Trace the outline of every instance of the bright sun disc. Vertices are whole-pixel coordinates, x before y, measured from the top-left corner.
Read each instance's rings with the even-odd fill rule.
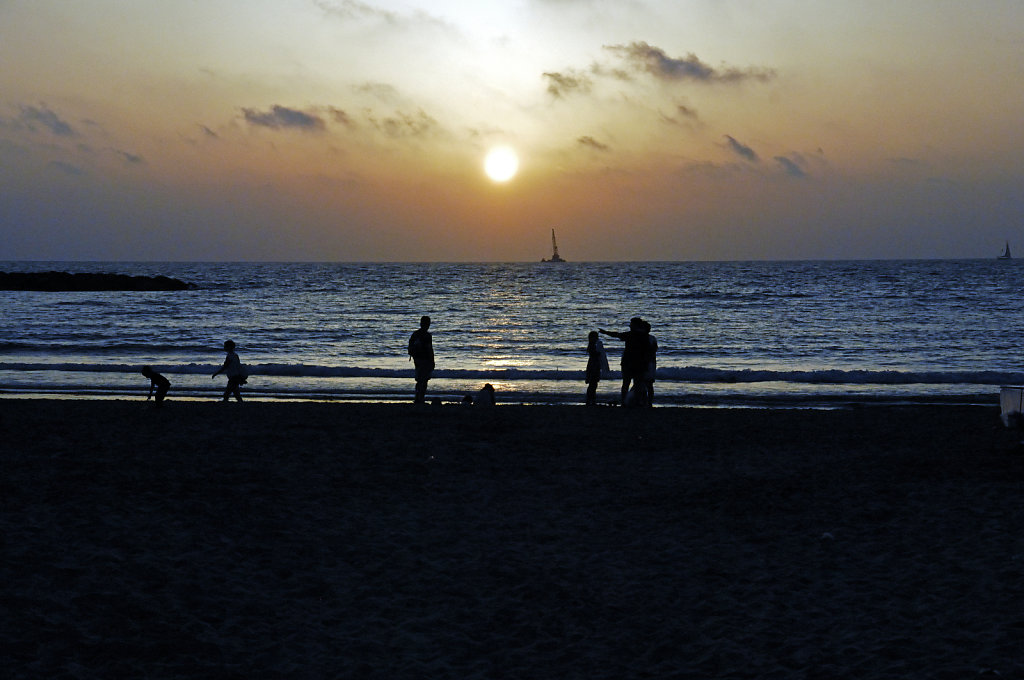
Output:
[[[488,152],[485,161],[484,168],[488,177],[497,182],[504,182],[509,180],[516,174],[519,164],[518,158],[514,150],[509,147],[497,147]]]

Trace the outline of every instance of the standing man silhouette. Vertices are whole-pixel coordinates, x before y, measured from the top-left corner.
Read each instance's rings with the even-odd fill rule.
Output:
[[[623,340],[625,344],[621,362],[622,381],[621,396],[621,405],[626,406],[630,403],[637,406],[644,406],[649,405],[646,376],[653,352],[649,337],[649,325],[645,326],[645,321],[639,317],[633,317],[630,321],[630,330],[622,333],[599,329],[599,333]],[[630,386],[632,382],[635,399],[627,403],[627,398],[630,394]]]
[[[424,404],[427,385],[435,365],[434,354],[432,344],[432,335],[429,331],[431,320],[429,316],[422,316],[419,329],[412,333],[409,341],[408,352],[415,365],[415,375],[416,387],[414,404]]]

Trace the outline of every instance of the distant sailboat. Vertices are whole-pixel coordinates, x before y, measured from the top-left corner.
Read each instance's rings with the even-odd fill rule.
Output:
[[[998,256],[997,259],[1002,260],[1007,260],[1012,259],[1010,248],[1007,241],[1004,253]]]
[[[552,244],[553,254],[550,259],[542,259],[541,262],[560,263],[567,262],[559,256],[555,234],[555,230],[552,228]]]

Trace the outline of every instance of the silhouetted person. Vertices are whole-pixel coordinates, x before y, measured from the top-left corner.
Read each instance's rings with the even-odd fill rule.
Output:
[[[435,364],[432,342],[432,335],[429,331],[431,320],[429,316],[421,316],[420,328],[413,332],[410,338],[408,346],[408,353],[415,366],[415,376],[416,386],[414,404],[425,404],[425,396],[428,382],[432,375]]]
[[[223,372],[228,380],[223,396],[222,402],[229,402],[229,396],[233,394],[238,402],[242,402],[240,391],[240,386],[246,382],[246,380],[239,357],[235,352],[235,343],[231,340],[224,341],[224,348],[226,355],[224,363],[211,377],[215,377]]]
[[[150,380],[150,386],[147,401],[153,397],[155,388],[155,405],[160,406],[169,390],[171,384],[169,380],[159,373],[155,372],[148,364],[141,369],[141,374]]]
[[[647,405],[653,406],[654,385],[656,377],[658,344],[656,338],[650,332],[651,328],[651,324],[645,320],[643,323],[648,335],[650,354],[647,371],[645,375]]]
[[[621,395],[621,404],[626,407],[631,385],[638,405],[643,405],[647,403],[647,384],[645,379],[649,364],[651,349],[648,332],[644,326],[644,322],[640,317],[635,317],[630,320],[630,330],[624,333],[612,332],[599,328],[600,333],[623,340],[625,344],[621,361],[622,382]]]
[[[477,393],[477,395],[472,403],[475,405],[484,406],[496,406],[495,392],[494,388],[490,383],[486,383]]]
[[[586,367],[585,380],[588,386],[586,393],[586,405],[591,406],[596,405],[596,394],[603,372],[609,369],[606,353],[597,331],[591,331],[588,335],[588,344],[587,348],[588,362]]]

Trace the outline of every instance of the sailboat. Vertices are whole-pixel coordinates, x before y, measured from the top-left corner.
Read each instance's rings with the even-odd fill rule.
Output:
[[[555,234],[555,230],[552,228],[552,244],[553,254],[550,259],[544,259],[542,258],[541,262],[562,263],[567,261],[559,256]]]
[[[1007,241],[1003,254],[999,255],[996,259],[1003,260],[1008,260],[1012,259],[1010,248]]]

